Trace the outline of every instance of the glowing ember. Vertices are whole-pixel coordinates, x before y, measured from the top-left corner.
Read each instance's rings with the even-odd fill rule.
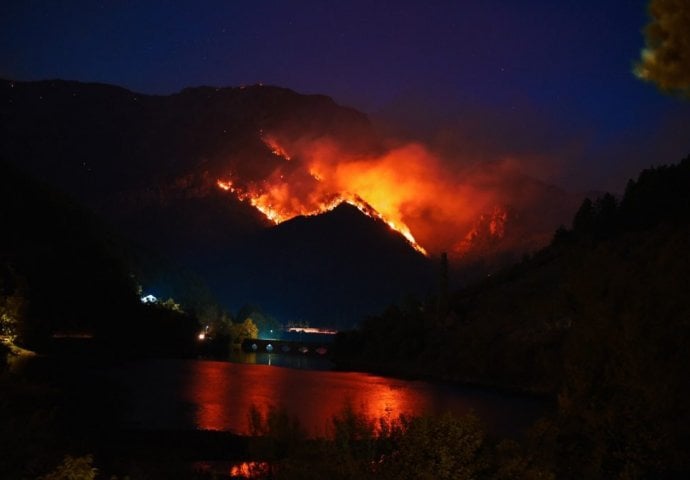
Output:
[[[230,181],[224,181],[218,180],[217,183],[218,187],[226,191],[232,191],[232,182]]]
[[[291,159],[290,155],[286,152],[274,137],[270,136],[262,136],[262,140],[267,147],[271,150],[271,153],[288,161],[292,160]]]

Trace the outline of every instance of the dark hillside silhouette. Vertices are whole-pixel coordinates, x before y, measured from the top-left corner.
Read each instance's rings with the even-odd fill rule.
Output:
[[[102,345],[111,347],[124,355],[160,350],[175,354],[188,354],[198,327],[193,319],[159,309],[147,308],[140,303],[130,249],[104,227],[95,215],[67,196],[39,182],[5,162],[0,162],[0,223],[3,232],[0,238],[0,270],[3,290],[0,295],[21,298],[22,308],[14,316],[14,328],[18,344],[41,352],[49,347],[54,336],[70,335],[93,337]],[[156,337],[158,343],[150,343]]]
[[[351,158],[385,152],[386,144],[363,113],[336,104],[331,98],[318,95],[302,95],[283,88],[257,85],[240,88],[191,87],[171,96],[143,95],[114,86],[54,80],[35,82],[0,81],[0,155],[37,178],[68,193],[100,215],[130,242],[193,272],[214,287],[214,293],[227,309],[235,309],[247,302],[271,302],[264,306],[283,321],[307,320],[315,324],[324,321],[323,311],[343,311],[339,321],[351,326],[372,308],[379,309],[390,301],[394,286],[397,296],[413,292],[423,294],[437,283],[405,272],[418,271],[418,256],[372,239],[347,243],[332,255],[350,259],[341,276],[351,279],[358,271],[356,285],[323,292],[326,285],[345,284],[330,277],[333,271],[308,265],[306,260],[324,261],[323,250],[330,248],[315,241],[330,234],[309,226],[322,224],[313,217],[296,223],[301,226],[290,234],[299,244],[315,246],[316,251],[302,263],[285,258],[281,262],[290,264],[290,283],[266,282],[276,275],[254,266],[273,251],[293,254],[281,248],[281,234],[263,234],[272,224],[252,206],[217,188],[216,179],[229,175],[248,184],[261,182],[279,168],[291,169],[290,164],[275,154],[264,140],[276,132],[297,143],[326,138]],[[450,273],[462,279],[479,277],[548,242],[551,229],[575,207],[567,193],[523,175],[510,176],[495,185],[511,200],[503,238],[491,236],[492,212],[478,218],[472,249],[461,269]],[[303,310],[289,294],[299,291],[322,291],[325,296],[314,295]],[[165,289],[171,281],[160,274],[154,283]],[[352,309],[352,296],[361,300],[359,308]],[[383,265],[398,265],[400,274]],[[379,281],[382,276],[397,279],[390,282]],[[380,247],[368,249],[367,242]],[[344,227],[345,236],[353,233]],[[372,256],[382,261],[369,262]]]
[[[678,478],[688,472],[690,417],[685,403],[690,394],[687,376],[690,354],[685,345],[690,333],[687,281],[690,275],[690,156],[678,164],[648,169],[630,183],[620,201],[608,193],[595,200],[586,199],[575,216],[572,229],[560,228],[550,246],[474,286],[453,293],[447,318],[436,319],[433,301],[412,301],[370,318],[359,331],[340,335],[338,343],[341,366],[373,369],[557,395],[559,413],[536,428],[531,461],[549,466],[559,478]]]

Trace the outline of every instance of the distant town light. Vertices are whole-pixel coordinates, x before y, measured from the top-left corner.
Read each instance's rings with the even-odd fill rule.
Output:
[[[145,304],[150,303],[157,303],[158,299],[153,295],[149,294],[140,298],[140,301]]]
[[[317,328],[315,327],[288,327],[288,332],[304,333],[317,334],[321,334],[334,335],[338,333],[337,330]]]

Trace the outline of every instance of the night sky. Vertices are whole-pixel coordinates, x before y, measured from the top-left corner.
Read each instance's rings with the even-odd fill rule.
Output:
[[[653,85],[643,83],[631,73],[644,42],[641,31],[648,20],[645,0],[512,1],[480,0],[437,2],[367,1],[328,2],[244,1],[147,2],[125,1],[47,1],[9,0],[0,5],[0,76],[17,80],[62,79],[116,84],[142,93],[167,94],[198,85],[229,86],[261,83],[289,87],[301,93],[322,93],[333,97],[337,102],[360,109],[382,123],[394,123],[397,130],[413,131],[426,140],[452,132],[472,145],[467,154],[483,156],[516,154],[529,174],[571,189],[622,189],[627,179],[651,164],[676,162],[690,153],[690,102],[660,94]]]

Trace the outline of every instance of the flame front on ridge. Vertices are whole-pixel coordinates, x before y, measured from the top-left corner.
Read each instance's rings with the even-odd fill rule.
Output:
[[[392,221],[387,219],[366,202],[357,196],[349,194],[334,196],[329,200],[323,202],[313,209],[306,208],[286,210],[272,203],[270,193],[264,193],[248,191],[234,186],[231,180],[217,180],[217,186],[223,190],[231,192],[240,200],[249,203],[259,211],[268,219],[276,225],[298,216],[313,216],[328,212],[332,210],[342,203],[346,203],[353,206],[366,215],[384,222],[388,227],[403,236],[413,248],[424,255],[428,255],[427,251],[417,243],[414,237],[406,225],[399,225]]]

